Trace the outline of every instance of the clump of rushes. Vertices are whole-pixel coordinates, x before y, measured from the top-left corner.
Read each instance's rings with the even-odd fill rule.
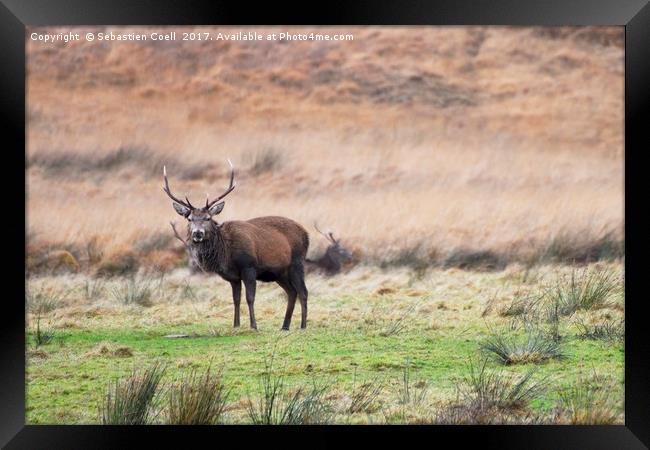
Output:
[[[96,300],[101,297],[105,289],[105,283],[101,278],[96,278],[92,280],[86,280],[84,283],[83,293],[86,300],[88,301],[92,301]]]
[[[212,425],[220,423],[223,414],[226,406],[230,390],[225,387],[221,371],[213,372],[210,366],[203,374],[199,374],[194,369],[169,390],[168,423],[178,425]]]
[[[53,289],[49,289],[41,286],[39,289],[27,289],[26,302],[26,306],[28,311],[35,314],[46,314],[60,307],[65,296],[64,294]]]
[[[426,396],[428,389],[428,383],[423,380],[413,382],[410,375],[410,361],[407,361],[403,369],[402,376],[401,385],[398,391],[399,401],[402,405],[411,405],[415,407],[420,406],[423,402]]]
[[[332,422],[333,410],[330,404],[325,398],[329,388],[328,386],[314,384],[307,388],[302,387],[298,390],[301,394],[300,400],[297,406],[297,413],[290,416],[292,418],[291,423],[298,424],[326,424]]]
[[[47,344],[53,340],[55,336],[54,330],[49,328],[42,328],[41,323],[44,315],[59,307],[64,296],[60,293],[50,289],[42,288],[35,291],[28,289],[26,297],[26,309],[32,313],[35,323],[35,329],[33,333],[34,343],[36,347]]]
[[[256,425],[285,425],[308,424],[319,424],[328,423],[333,415],[332,409],[325,399],[328,387],[314,385],[309,388],[300,387],[292,392],[288,392],[283,376],[274,374],[272,369],[273,357],[269,361],[265,362],[266,368],[261,381],[262,392],[256,403],[249,398],[247,406],[248,415],[252,423]]]
[[[501,370],[490,370],[486,369],[487,359],[477,368],[470,364],[470,372],[463,380],[458,390],[456,401],[439,410],[434,421],[438,423],[459,424],[482,424],[511,422],[517,417],[530,418],[529,406],[532,401],[539,398],[544,392],[547,384],[546,380],[534,380],[535,368],[520,376],[511,375]]]
[[[53,329],[41,329],[41,314],[37,312],[36,319],[36,328],[33,334],[35,347],[38,347],[49,343],[55,338],[55,333]]]
[[[141,371],[134,369],[130,376],[123,379],[117,379],[110,384],[101,406],[101,422],[105,425],[142,425],[151,423],[157,413],[154,411],[157,405],[156,396],[163,375],[166,367],[160,363],[156,363]]]
[[[151,297],[153,289],[152,287],[153,281],[151,278],[145,278],[133,276],[130,276],[117,287],[113,289],[113,295],[116,300],[126,305],[135,304],[142,306],[151,306]]]
[[[593,310],[610,306],[609,298],[615,293],[621,289],[622,285],[616,274],[611,271],[603,269],[588,270],[587,268],[581,271],[574,269],[570,276],[560,277],[554,284],[547,288],[546,293],[552,304],[556,304],[560,314],[564,316],[570,316],[579,310]]]
[[[576,326],[578,327],[579,331],[578,337],[585,339],[601,340],[614,342],[619,341],[623,341],[625,336],[624,324],[624,320],[613,321],[615,320],[607,320],[603,322],[591,325],[585,323],[581,321],[576,322]]]
[[[509,335],[493,334],[480,344],[481,350],[504,365],[534,363],[540,363],[550,359],[562,358],[563,356],[559,342],[539,331],[527,331],[524,336],[516,335]]]
[[[520,301],[516,300],[507,306],[503,308],[499,311],[499,315],[503,317],[509,317],[518,316],[522,315],[526,313],[526,309],[524,303]]]
[[[603,425],[615,424],[620,422],[615,402],[611,400],[610,390],[606,388],[602,388],[586,382],[579,382],[560,392],[560,401],[559,420],[574,424]]]
[[[483,409],[494,407],[501,409],[521,409],[527,406],[542,394],[546,385],[545,381],[533,381],[533,376],[537,370],[533,369],[519,377],[508,375],[500,371],[487,371],[485,360],[479,370],[472,369],[468,377],[464,380],[469,389],[466,393],[466,397]]]
[[[516,297],[510,304],[499,310],[499,315],[502,317],[514,317],[531,315],[534,310],[540,303],[541,299],[541,295],[528,295],[526,296]]]
[[[347,410],[348,414],[353,414],[361,412],[369,412],[373,411],[376,400],[383,391],[384,387],[383,383],[376,379],[372,380],[353,387],[351,395],[351,402]]]

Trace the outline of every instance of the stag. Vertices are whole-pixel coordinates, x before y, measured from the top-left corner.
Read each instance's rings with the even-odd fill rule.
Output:
[[[194,265],[207,274],[216,273],[231,284],[234,307],[234,327],[240,327],[240,310],[242,281],[245,288],[251,328],[257,329],[254,308],[256,281],[275,282],[286,292],[288,301],[282,330],[289,329],[297,296],[300,300],[301,312],[301,328],[306,328],[308,292],[304,280],[304,263],[309,244],[308,232],[299,224],[288,218],[275,216],[260,217],[244,221],[236,220],[219,223],[215,218],[223,210],[225,202],[221,200],[235,189],[233,164],[228,160],[230,167],[230,184],[226,191],[211,201],[207,197],[205,206],[194,207],[186,196],[184,201],[173,195],[169,186],[166,167],[163,168],[164,191],[171,199],[174,210],[187,220],[187,239],[182,238],[172,222],[174,233],[184,244]]]
[[[325,233],[319,229],[316,222],[313,227],[331,243],[327,248],[324,255],[316,259],[317,260],[306,259],[307,262],[312,264],[321,269],[329,275],[333,275],[340,272],[343,265],[353,261],[353,257],[351,253],[340,244],[340,240],[336,240],[332,232]]]

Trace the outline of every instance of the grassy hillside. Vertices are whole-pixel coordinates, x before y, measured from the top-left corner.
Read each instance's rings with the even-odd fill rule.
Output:
[[[536,259],[587,260],[622,255],[623,193],[623,37],[621,28],[373,27],[336,29],[354,34],[353,42],[82,42],[49,46],[28,42],[28,229],[33,271],[48,251],[66,249],[84,266],[132,254],[148,265],[164,265],[183,257],[171,240],[168,222],[176,216],[161,189],[162,164],[167,164],[173,188],[197,201],[225,187],[228,157],[236,164],[238,187],[227,203],[222,220],[272,214],[290,216],[310,228],[314,221],[334,231],[370,263],[416,260],[418,264],[455,265],[455,255],[484,254],[491,265]],[[159,241],[152,255],[137,245]],[[315,238],[314,250],[325,244]]]

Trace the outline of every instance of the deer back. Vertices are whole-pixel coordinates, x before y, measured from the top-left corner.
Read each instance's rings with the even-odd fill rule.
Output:
[[[222,236],[229,250],[230,258],[248,257],[253,259],[254,263],[261,268],[275,268],[288,267],[293,261],[303,259],[307,253],[309,242],[308,235],[304,228],[290,219],[274,216],[256,218],[246,221],[233,221],[225,222],[221,228]]]

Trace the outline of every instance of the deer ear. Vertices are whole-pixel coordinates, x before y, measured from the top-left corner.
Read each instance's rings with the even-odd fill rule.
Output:
[[[226,202],[222,201],[211,206],[208,211],[211,216],[213,216],[219,214],[222,210]]]
[[[190,209],[178,203],[174,202],[173,201],[173,206],[176,212],[180,215],[187,218],[191,212]]]

